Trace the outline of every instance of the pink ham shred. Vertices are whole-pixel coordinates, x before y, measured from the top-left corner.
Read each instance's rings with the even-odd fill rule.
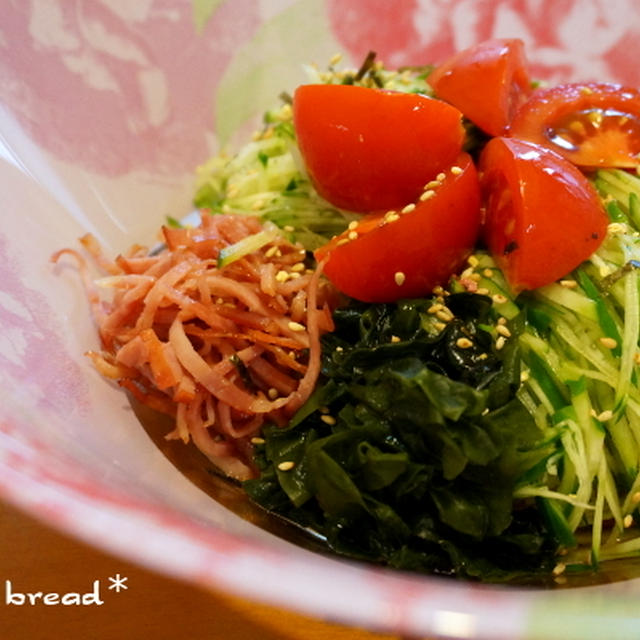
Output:
[[[166,438],[193,442],[223,473],[242,481],[257,473],[251,461],[251,442],[266,424],[285,425],[315,389],[321,366],[320,335],[333,329],[332,316],[336,295],[321,275],[321,267],[301,269],[305,249],[279,236],[258,250],[218,269],[217,260],[221,249],[263,229],[258,219],[252,216],[203,214],[200,226],[182,229],[162,228],[166,248],[152,255],[147,248],[137,245],[114,260],[107,259],[94,236],[85,235],[80,242],[104,277],[93,280],[83,254],[73,249],[61,249],[51,257],[55,263],[65,254],[76,259],[98,330],[102,349],[87,353],[101,375],[115,380],[139,401],[175,418],[175,428]]]

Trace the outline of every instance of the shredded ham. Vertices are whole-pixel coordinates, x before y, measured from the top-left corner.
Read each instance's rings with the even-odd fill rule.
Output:
[[[72,249],[62,249],[51,257],[55,263],[65,254],[76,259],[98,329],[102,350],[87,353],[101,375],[115,380],[141,402],[175,418],[175,428],[166,438],[191,441],[224,473],[241,481],[256,474],[250,459],[251,441],[267,423],[282,425],[302,406],[314,389],[321,369],[321,333],[332,330],[333,291],[321,277],[321,266],[313,270],[301,268],[305,250],[279,236],[260,249],[218,269],[217,258],[221,249],[263,229],[257,217],[234,215],[203,216],[199,227],[162,230],[167,247],[154,254],[137,245],[125,255],[108,260],[95,238],[88,234],[79,240],[97,267],[108,275],[93,281],[83,255]]]

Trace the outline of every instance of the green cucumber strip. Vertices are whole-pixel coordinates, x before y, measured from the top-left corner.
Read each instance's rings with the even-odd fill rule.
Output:
[[[596,308],[596,313],[605,338],[606,336],[616,341],[617,345],[612,351],[613,355],[620,356],[621,352],[621,337],[616,324],[608,309],[607,304],[595,285],[584,270],[578,270],[577,275],[578,282],[588,297],[594,301]]]
[[[257,251],[277,238],[279,231],[275,228],[267,228],[257,233],[246,237],[239,241],[220,250],[218,258],[217,266],[221,269],[244,256]]]
[[[553,283],[537,290],[537,294],[541,296],[548,301],[574,312],[578,315],[592,321],[597,321],[598,317],[597,302],[590,296],[586,296],[579,291],[565,287],[557,283]]]
[[[557,501],[545,498],[537,498],[536,502],[552,535],[558,544],[566,548],[571,548],[577,545],[576,539]]]
[[[625,312],[624,325],[620,357],[619,380],[614,401],[614,412],[618,415],[623,411],[634,371],[636,356],[638,349],[638,339],[640,331],[640,299],[638,289],[639,284],[637,272],[633,269],[625,275]]]
[[[600,551],[602,539],[602,532],[604,517],[604,513],[605,495],[604,484],[602,480],[606,470],[606,460],[604,456],[601,459],[597,485],[594,517],[592,527],[591,552],[591,564],[595,571],[599,565]]]
[[[637,192],[633,192],[629,194],[629,209],[628,213],[629,221],[636,231],[640,230],[640,197]]]
[[[548,359],[545,358],[548,354],[543,351],[540,344],[542,341],[528,334],[524,334],[521,339],[529,349],[523,354],[525,361],[529,367],[531,377],[538,383],[539,387],[549,401],[554,410],[558,410],[567,405],[567,400],[549,363]]]
[[[612,200],[611,202],[607,203],[606,208],[607,213],[611,222],[618,223],[622,223],[627,224],[629,221],[618,200]]]

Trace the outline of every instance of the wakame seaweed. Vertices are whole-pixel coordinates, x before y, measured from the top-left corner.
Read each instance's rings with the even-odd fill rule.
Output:
[[[520,375],[518,341],[512,340],[496,351],[491,336],[491,297],[460,292],[447,297],[446,308],[452,316],[442,329],[434,330],[433,299],[402,300],[395,303],[367,305],[355,302],[334,312],[336,330],[323,337],[323,367],[321,383],[287,428],[266,427],[263,444],[255,448],[261,476],[243,484],[253,500],[264,507],[319,533],[333,551],[348,557],[382,563],[402,569],[499,581],[539,571],[547,572],[553,567],[555,547],[537,510],[525,502],[514,504],[513,494],[517,479],[546,457],[544,447],[535,446],[541,435],[531,416],[516,396]]]

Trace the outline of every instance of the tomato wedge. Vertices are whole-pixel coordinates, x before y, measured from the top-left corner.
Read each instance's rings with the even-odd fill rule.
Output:
[[[481,43],[456,54],[433,71],[427,79],[438,97],[447,101],[462,111],[465,116],[485,132],[493,136],[503,135],[516,109],[527,99],[532,90],[522,41],[518,39],[493,39]]]
[[[477,241],[480,225],[480,189],[476,169],[469,155],[463,152],[457,159],[455,165],[424,186],[421,197],[403,210],[369,214],[350,226],[345,232],[317,250],[315,254],[318,261],[326,260],[324,272],[340,291],[354,298],[367,302],[386,302],[405,297],[416,297],[429,294],[436,285],[444,284],[462,265]]]
[[[497,264],[501,268],[514,292],[541,287],[565,276],[593,253],[600,245],[606,234],[608,219],[601,202],[590,182],[577,168],[555,152],[533,143],[510,138],[498,137],[488,142],[481,155],[479,167],[481,184],[485,205],[484,238]]]
[[[293,116],[298,145],[309,174],[319,194],[336,207],[356,212],[367,212],[404,206],[417,198],[424,183],[455,161],[462,147],[464,136],[461,113],[451,105],[425,96],[350,85],[301,85],[295,92],[293,100]]]
[[[575,164],[582,167],[609,167],[634,168],[640,164],[640,94],[638,90],[608,83],[571,83],[538,90],[531,97],[516,113],[509,128],[508,135],[513,137],[531,141],[553,149]]]

